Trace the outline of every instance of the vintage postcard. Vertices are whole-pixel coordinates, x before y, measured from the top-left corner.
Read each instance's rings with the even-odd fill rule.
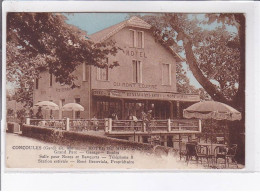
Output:
[[[245,103],[246,79],[246,53],[247,15],[243,10],[234,12],[221,11],[211,12],[149,11],[110,12],[106,11],[56,11],[18,11],[7,10],[4,19],[5,40],[4,44],[6,72],[5,76],[6,86],[6,123],[4,131],[5,147],[5,169],[10,170],[20,169],[41,170],[192,170],[230,170],[238,171],[246,168],[246,128],[245,124],[246,112]]]

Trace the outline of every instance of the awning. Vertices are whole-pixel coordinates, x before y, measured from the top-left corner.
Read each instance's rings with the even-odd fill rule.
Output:
[[[153,92],[139,91],[119,90],[113,90],[97,89],[93,89],[92,91],[92,95],[95,96],[102,96],[114,98],[131,99],[150,100],[154,100],[173,101],[179,101],[192,102],[196,102],[200,101],[200,97],[199,95],[191,94],[169,93],[171,92]]]

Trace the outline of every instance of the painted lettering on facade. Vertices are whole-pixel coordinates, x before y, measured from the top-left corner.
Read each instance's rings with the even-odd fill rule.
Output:
[[[146,53],[144,51],[132,50],[123,50],[123,52],[124,52],[126,56],[138,57],[143,58],[147,58]]]
[[[56,92],[63,92],[68,91],[73,89],[71,88],[67,87],[69,88],[56,88]]]
[[[121,82],[123,83],[119,82],[113,82],[113,86],[118,87],[134,88],[141,88],[145,89],[143,88],[150,89],[157,89],[157,85],[152,85],[140,83],[133,83]]]
[[[199,95],[188,95],[176,93],[170,93],[150,92],[145,92],[131,91],[111,90],[93,90],[93,95],[96,96],[105,96],[115,98],[135,99],[139,99],[156,100],[160,100],[179,101],[183,101],[196,102],[200,101],[200,99]]]

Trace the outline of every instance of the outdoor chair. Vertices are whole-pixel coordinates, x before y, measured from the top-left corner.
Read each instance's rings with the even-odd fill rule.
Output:
[[[226,159],[227,151],[227,147],[220,146],[216,146],[214,150],[215,158],[215,163],[218,164],[218,159],[223,159],[225,164],[225,168],[226,166]]]
[[[237,150],[237,144],[234,144],[229,147],[228,148],[227,154],[226,157],[226,161],[229,168],[230,163],[231,164],[237,165],[236,166],[238,169],[238,165],[236,159],[235,161],[235,157]]]
[[[217,144],[224,144],[225,142],[225,138],[223,137],[216,137],[216,140]]]
[[[187,158],[186,157],[187,153],[186,155],[187,152],[186,147],[186,143],[184,142],[180,142],[179,148],[179,152],[180,160],[183,158]]]
[[[207,165],[209,166],[209,159],[212,159],[212,157],[208,155],[208,146],[202,145],[200,145],[195,142],[188,142],[186,145],[186,158],[187,164],[191,161],[196,161],[197,165],[199,164],[199,160],[203,165],[203,160],[205,160]]]
[[[197,160],[197,156],[196,147],[197,143],[194,142],[190,143],[192,142],[188,142],[186,145],[186,159],[187,165],[195,156],[196,162]]]
[[[235,161],[235,157],[237,149],[237,144],[233,144],[233,145],[226,147],[221,146],[217,146],[214,151],[215,153],[215,160],[217,165],[218,163],[218,159],[223,159],[225,163],[225,168],[231,164],[237,165],[236,166],[238,169],[238,165],[236,159]]]
[[[197,164],[198,164],[200,160],[202,165],[203,161],[204,158],[207,162],[208,167],[209,165],[209,160],[211,157],[212,156],[208,155],[209,151],[208,150],[208,146],[202,145],[196,145],[195,148],[196,152],[196,156]]]

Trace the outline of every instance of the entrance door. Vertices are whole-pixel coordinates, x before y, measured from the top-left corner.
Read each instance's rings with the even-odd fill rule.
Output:
[[[107,118],[113,113],[116,113],[118,117],[118,119],[120,119],[122,118],[121,115],[122,110],[121,101],[117,100],[113,100],[108,98],[96,98],[94,102],[95,103],[96,111],[96,115],[98,119],[102,119]]]
[[[141,113],[144,109],[145,103],[142,101],[126,101],[124,104],[124,114],[123,112],[124,118],[128,119],[131,113],[134,117],[135,116],[139,119],[141,119]]]
[[[155,102],[154,103],[154,115],[155,119],[166,119],[170,118],[170,107],[169,102],[159,101]]]

